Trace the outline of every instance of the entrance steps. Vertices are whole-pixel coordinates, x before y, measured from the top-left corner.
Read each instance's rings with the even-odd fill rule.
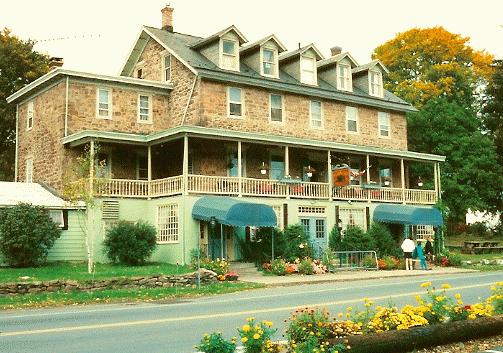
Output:
[[[238,275],[259,275],[260,273],[256,268],[254,263],[238,262],[231,262],[230,265],[230,271],[233,271],[238,273]]]

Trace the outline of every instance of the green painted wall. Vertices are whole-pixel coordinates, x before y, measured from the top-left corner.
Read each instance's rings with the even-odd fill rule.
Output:
[[[87,218],[84,210],[68,210],[68,230],[63,230],[61,237],[57,239],[53,247],[49,250],[48,261],[82,261],[86,260],[85,233]]]

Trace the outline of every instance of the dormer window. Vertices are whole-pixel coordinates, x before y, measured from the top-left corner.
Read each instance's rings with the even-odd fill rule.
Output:
[[[262,48],[262,64],[261,68],[262,70],[261,74],[265,76],[278,77],[277,52],[277,50],[269,48]]]
[[[239,67],[238,44],[237,41],[223,39],[221,42],[222,50],[221,64],[221,68],[231,70],[238,71]]]
[[[346,64],[338,64],[337,71],[338,76],[337,85],[337,89],[347,91],[352,91],[352,83],[351,70],[351,66]]]
[[[301,80],[299,80],[303,83],[308,84],[315,85],[317,84],[316,69],[316,59],[311,57],[305,56],[301,56],[300,65],[301,74],[300,76]]]
[[[369,71],[369,94],[373,96],[379,97],[383,97],[383,88],[382,75],[380,71],[376,71],[372,70],[373,71]]]

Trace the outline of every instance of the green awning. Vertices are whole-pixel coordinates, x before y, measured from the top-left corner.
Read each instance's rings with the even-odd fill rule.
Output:
[[[442,213],[437,209],[433,207],[422,207],[406,205],[382,204],[376,207],[373,214],[373,220],[379,222],[400,224],[419,225],[426,225],[439,226],[443,225]]]
[[[210,221],[213,216],[219,223],[230,226],[239,227],[253,226],[260,227],[273,227],[277,225],[276,215],[272,207],[264,204],[246,202],[229,197],[219,196],[205,196],[197,200],[192,210],[192,217],[197,220]]]

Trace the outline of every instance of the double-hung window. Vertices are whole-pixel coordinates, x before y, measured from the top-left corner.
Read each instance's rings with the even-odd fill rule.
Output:
[[[97,98],[98,102],[97,107],[97,116],[98,118],[107,119],[111,119],[112,117],[112,94],[110,89],[102,88],[98,88],[97,93]]]
[[[273,122],[282,122],[283,120],[283,97],[280,95],[274,94],[270,94],[270,120]]]
[[[315,85],[317,84],[316,71],[316,62],[315,58],[308,57],[304,56],[301,56],[300,64],[301,74],[301,82],[303,83]]]
[[[347,131],[351,133],[358,133],[358,109],[355,107],[347,106],[346,109],[346,123]]]
[[[310,104],[310,126],[314,128],[323,128],[323,124],[322,103],[319,101],[311,101]]]
[[[231,117],[243,117],[243,114],[242,89],[234,87],[229,87],[228,90],[228,115]]]
[[[174,203],[169,204],[159,205],[157,208],[157,243],[179,243],[179,213],[178,204]]]
[[[369,71],[369,81],[370,79],[369,86],[370,84],[369,90],[369,94],[373,96],[379,97],[383,97],[383,89],[382,76],[381,72],[377,71]]]
[[[378,121],[379,137],[390,137],[390,117],[389,113],[383,112],[378,112]]]
[[[222,42],[222,68],[230,70],[238,70],[239,57],[238,56],[238,45],[236,41],[229,40],[223,39]]]
[[[141,93],[138,97],[138,122],[145,123],[150,123],[152,120],[152,116],[151,97],[147,95],[142,95]]]
[[[265,76],[277,77],[278,76],[277,65],[277,57],[276,50],[267,48],[262,48],[262,74]]]
[[[27,130],[31,130],[33,126],[34,114],[34,105],[33,101],[29,101],[27,105]]]
[[[339,90],[351,91],[352,89],[351,70],[350,65],[344,64],[339,64],[338,67],[338,81],[337,81]]]
[[[168,54],[163,57],[163,80],[167,82],[171,81],[171,55]]]

